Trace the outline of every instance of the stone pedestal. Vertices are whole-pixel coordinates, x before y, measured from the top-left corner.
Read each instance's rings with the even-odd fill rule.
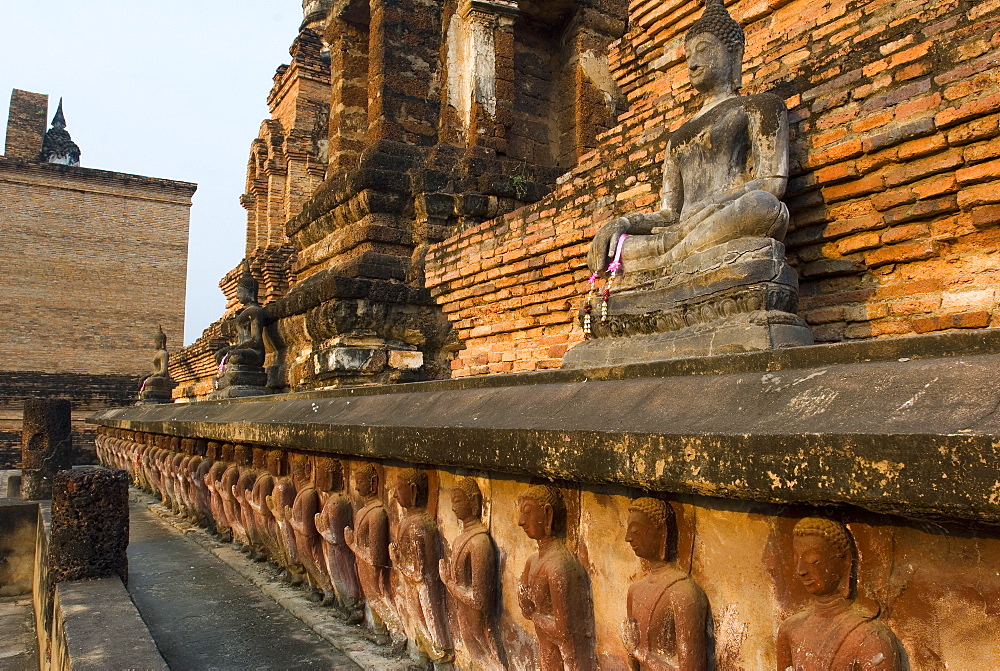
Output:
[[[241,364],[226,363],[221,374],[216,379],[215,384],[216,388],[210,397],[216,399],[248,397],[270,394],[271,390],[267,386],[267,374],[263,367]]]
[[[100,578],[117,575],[127,584],[128,575],[127,550],[129,527],[128,494],[129,477],[125,471],[93,467],[60,471],[54,477],[49,550],[49,573],[51,582]]]
[[[592,338],[571,348],[564,359],[563,368],[576,368],[647,362],[675,358],[754,351],[813,344],[812,334],[803,320],[796,315],[798,296],[797,274],[785,261],[784,245],[773,238],[742,238],[718,245],[671,265],[659,265],[656,259],[644,259],[626,266],[627,273],[618,281],[608,303],[607,320],[602,322],[599,303],[594,304],[592,320]]]
[[[22,431],[22,471],[21,500],[40,500],[50,498],[52,493],[52,477],[59,470],[71,468],[73,463],[71,428],[71,402],[66,399],[26,399],[24,403]]]
[[[146,405],[172,402],[172,389],[177,385],[169,377],[155,376],[150,376],[144,380],[142,388],[139,393],[139,399],[136,404],[139,405]]]

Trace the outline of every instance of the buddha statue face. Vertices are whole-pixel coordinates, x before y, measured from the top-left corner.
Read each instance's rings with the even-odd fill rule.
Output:
[[[808,593],[818,597],[824,597],[839,593],[842,582],[850,568],[846,558],[826,539],[818,535],[796,535],[793,539],[794,567],[796,573]]]
[[[734,91],[734,72],[739,66],[736,59],[719,37],[709,32],[699,32],[686,41],[686,57],[690,80],[694,88],[704,94],[722,93]]]
[[[631,546],[636,555],[641,559],[653,561],[663,561],[666,555],[667,539],[667,533],[665,525],[657,522],[641,511],[634,510],[629,513],[625,539]]]

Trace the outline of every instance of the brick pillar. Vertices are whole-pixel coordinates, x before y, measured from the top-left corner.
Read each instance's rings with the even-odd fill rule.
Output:
[[[22,431],[22,473],[21,500],[37,500],[50,498],[52,493],[52,477],[58,470],[72,468],[71,403],[68,399],[26,399],[24,403]]]
[[[52,583],[73,580],[102,578],[117,575],[127,584],[128,570],[126,551],[128,543],[129,525],[128,493],[129,479],[126,471],[96,467],[59,471],[54,477],[49,550],[49,575]]]
[[[42,148],[43,139],[47,126],[48,95],[13,89],[11,96],[6,138],[5,154],[7,157],[37,160]]]

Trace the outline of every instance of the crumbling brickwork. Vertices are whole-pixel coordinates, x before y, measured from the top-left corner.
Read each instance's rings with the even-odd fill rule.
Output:
[[[33,160],[37,158],[41,150],[47,123],[47,95],[14,89],[11,94],[5,144],[5,156]]]
[[[996,325],[999,211],[998,167],[1000,99],[997,91],[999,3],[955,0],[894,3],[880,1],[816,3],[774,0],[765,3],[737,2],[729,9],[747,30],[744,93],[776,92],[787,101],[792,129],[792,177],[786,197],[793,219],[787,242],[790,261],[800,272],[801,310],[818,341],[825,342]],[[567,347],[583,337],[575,315],[586,289],[585,250],[598,227],[613,216],[657,207],[661,161],[668,133],[697,109],[683,59],[683,33],[698,14],[697,2],[630,2],[628,34],[611,47],[612,73],[630,103],[618,126],[599,138],[599,148],[563,177],[553,195],[539,203],[465,231],[430,248],[426,282],[466,346],[451,363],[455,376],[556,367]]]

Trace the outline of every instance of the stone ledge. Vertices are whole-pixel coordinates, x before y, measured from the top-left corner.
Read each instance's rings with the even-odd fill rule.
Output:
[[[1000,523],[1000,419],[996,415],[1000,394],[994,382],[1000,363],[1000,331],[983,331],[822,346],[599,369],[563,371],[274,396],[269,398],[118,409],[98,413],[87,421],[104,426],[166,434],[492,471],[596,484],[615,483],[653,490],[775,503],[838,503],[909,516],[940,516]]]
[[[85,671],[122,668],[139,669],[168,669],[151,636],[120,579],[115,577],[95,580],[84,580],[61,583],[56,586],[53,620],[53,667]]]

